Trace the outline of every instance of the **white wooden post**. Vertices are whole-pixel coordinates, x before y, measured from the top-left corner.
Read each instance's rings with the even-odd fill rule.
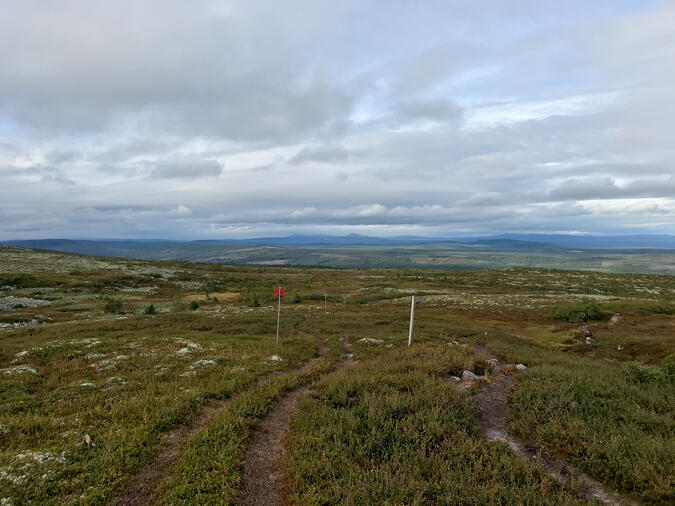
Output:
[[[280,314],[281,294],[281,287],[279,287],[278,304],[277,324],[276,335],[276,343],[278,346],[279,340],[279,332]]]
[[[414,315],[415,301],[415,297],[414,295],[412,296],[411,305],[410,321],[409,334],[408,345],[410,346],[412,343],[412,337],[414,322]]]

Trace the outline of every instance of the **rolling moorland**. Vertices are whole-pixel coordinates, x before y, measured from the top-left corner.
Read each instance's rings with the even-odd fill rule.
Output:
[[[534,235],[509,235],[486,238],[454,240],[414,237],[380,238],[351,234],[344,236],[311,236],[301,235],[240,240],[188,241],[183,242],[160,240],[141,241],[101,240],[76,240],[58,239],[11,241],[6,245],[61,251],[91,255],[137,258],[153,260],[181,260],[207,263],[344,268],[408,268],[458,270],[518,267],[552,268],[623,273],[675,274],[675,236],[662,235],[612,236]]]
[[[283,259],[277,250],[249,265],[221,265],[230,258],[199,258],[210,263],[101,257],[4,246],[0,248],[0,504],[240,504],[288,502],[302,504],[668,504],[675,502],[675,283],[668,253],[596,253],[583,264],[564,262],[573,252],[525,252],[489,253],[462,252],[471,270],[438,270],[450,264],[416,262],[423,269],[377,268],[344,269],[251,265],[255,262]],[[510,257],[524,254],[571,270],[510,266]],[[402,264],[409,265],[410,255],[446,255],[431,245],[401,247]],[[275,342],[277,308],[271,294],[277,285],[288,289],[281,305],[280,344]],[[425,298],[416,305],[413,344],[407,347],[411,295]],[[354,247],[376,267],[395,260],[379,261],[374,247]],[[650,273],[617,273],[570,269],[595,269],[599,262],[619,262],[602,266],[607,270],[643,270]],[[311,257],[326,251],[297,247]]]

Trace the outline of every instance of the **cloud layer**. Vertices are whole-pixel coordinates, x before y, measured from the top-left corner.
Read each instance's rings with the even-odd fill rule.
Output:
[[[191,238],[242,237],[300,232],[444,235],[474,235],[499,232],[675,233],[675,30],[675,8],[671,2],[603,1],[594,2],[504,1],[399,3],[395,2],[309,2],[121,1],[115,2],[0,0],[0,174],[3,184],[0,206],[0,239],[52,237],[146,237]]]

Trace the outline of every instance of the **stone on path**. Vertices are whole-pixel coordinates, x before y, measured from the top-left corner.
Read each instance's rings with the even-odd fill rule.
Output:
[[[466,370],[464,370],[462,376],[463,379],[469,381],[473,381],[479,379],[477,375],[470,371]]]

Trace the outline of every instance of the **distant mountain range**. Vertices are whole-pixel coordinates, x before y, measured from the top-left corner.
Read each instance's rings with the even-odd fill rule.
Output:
[[[329,267],[334,268],[418,268],[463,270],[522,266],[567,269],[588,269],[612,272],[635,272],[675,274],[675,236],[664,235],[601,236],[504,234],[499,236],[464,238],[437,238],[406,236],[382,238],[352,234],[344,236],[312,235],[294,235],[282,237],[188,241],[173,241],[157,239],[133,240],[82,240],[56,239],[8,241],[0,244],[106,257],[121,257],[154,260],[176,260],[228,264]]]
[[[447,238],[410,236],[376,237],[354,234],[341,236],[323,235],[303,235],[298,234],[282,237],[266,237],[243,239],[233,239],[182,241],[155,239],[132,240],[126,239],[83,240],[59,239],[21,240],[0,242],[0,244],[29,247],[90,254],[102,254],[109,249],[122,249],[137,250],[139,245],[158,247],[182,244],[203,245],[246,245],[292,247],[395,247],[438,244],[475,246],[479,245],[512,251],[534,251],[580,249],[631,249],[638,248],[675,249],[675,235],[662,234],[618,235],[609,236],[550,234],[505,234],[494,236],[463,238]]]

